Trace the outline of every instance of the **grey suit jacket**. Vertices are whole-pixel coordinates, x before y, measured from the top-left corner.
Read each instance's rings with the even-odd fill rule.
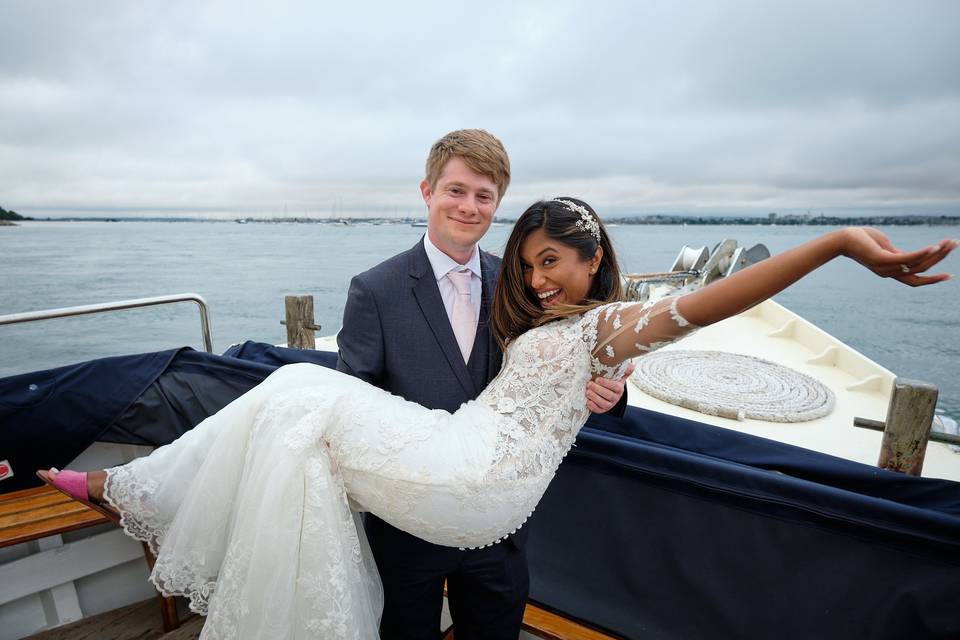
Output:
[[[430,408],[453,412],[463,403],[476,397],[482,390],[473,380],[460,352],[432,270],[421,240],[413,247],[354,277],[351,283],[343,318],[343,327],[338,337],[339,355],[337,368],[397,395]],[[502,362],[502,355],[489,330],[489,309],[500,264],[500,258],[481,251],[482,302],[475,347],[485,340],[488,354],[484,386],[497,374]]]

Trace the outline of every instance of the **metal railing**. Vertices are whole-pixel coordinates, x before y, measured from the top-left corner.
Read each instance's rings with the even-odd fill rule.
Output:
[[[204,298],[198,294],[192,293],[182,293],[169,295],[134,299],[87,305],[20,313],[0,315],[0,326],[44,320],[145,307],[183,302],[194,302],[199,306],[203,342],[205,351],[209,353],[213,353],[208,306]]]

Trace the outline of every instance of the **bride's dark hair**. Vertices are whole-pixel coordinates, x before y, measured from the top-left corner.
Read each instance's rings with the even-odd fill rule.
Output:
[[[612,245],[600,218],[588,204],[576,198],[564,197],[536,202],[525,211],[516,222],[505,247],[500,274],[494,292],[491,315],[491,331],[501,347],[531,328],[552,320],[584,312],[601,304],[618,300],[622,295],[620,272]],[[545,310],[540,305],[534,293],[526,286],[520,252],[521,246],[527,235],[540,228],[548,237],[576,249],[582,261],[589,261],[595,254],[598,247],[602,247],[603,255],[586,298],[578,304],[568,304]],[[586,210],[597,224],[592,228],[583,218],[581,214],[560,201],[569,202]],[[592,233],[599,234],[599,241]]]

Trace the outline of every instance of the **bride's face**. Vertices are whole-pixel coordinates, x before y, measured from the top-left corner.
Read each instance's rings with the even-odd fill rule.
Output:
[[[570,304],[578,304],[586,298],[603,253],[600,247],[590,259],[584,260],[578,251],[573,247],[550,237],[541,229],[535,229],[522,241],[520,248],[520,256],[526,287],[533,292],[542,307],[546,309],[561,303]]]

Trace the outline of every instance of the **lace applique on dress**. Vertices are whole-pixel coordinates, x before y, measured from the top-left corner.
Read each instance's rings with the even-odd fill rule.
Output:
[[[592,324],[593,328],[585,328],[583,336],[596,335],[592,358],[593,372],[608,378],[620,378],[626,369],[628,358],[654,351],[698,329],[680,314],[677,305],[680,295],[653,302],[612,303],[587,312],[584,316],[584,321]]]

